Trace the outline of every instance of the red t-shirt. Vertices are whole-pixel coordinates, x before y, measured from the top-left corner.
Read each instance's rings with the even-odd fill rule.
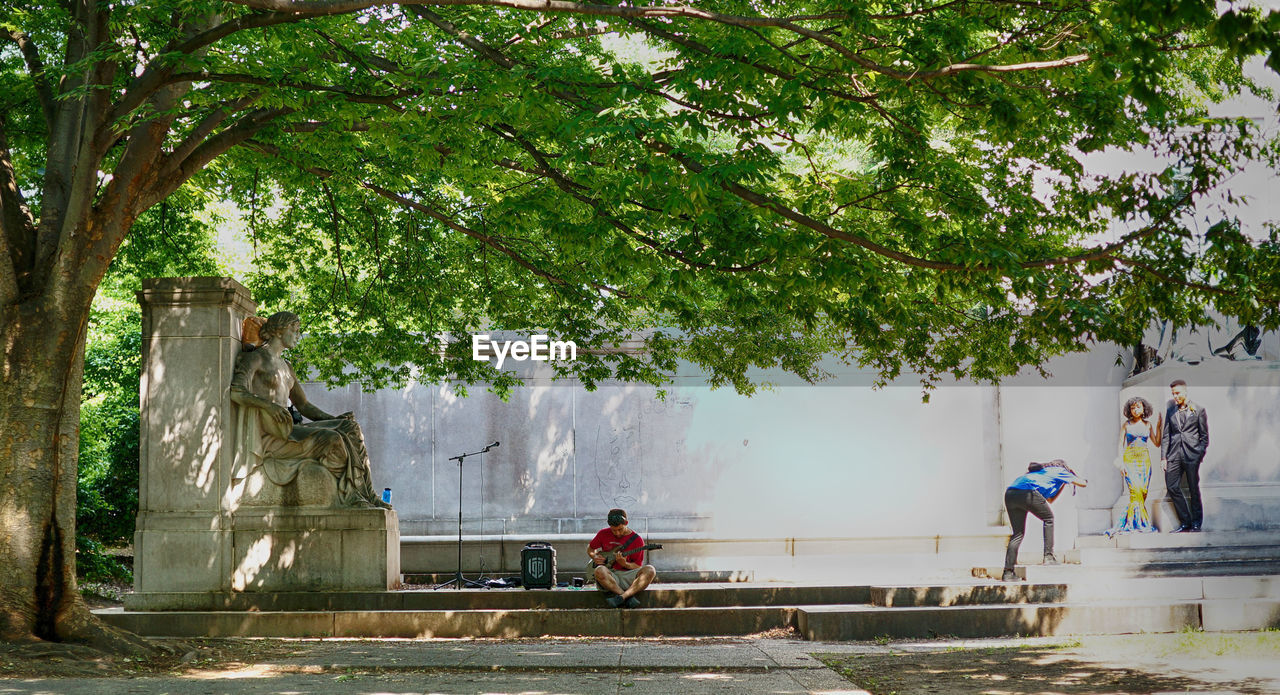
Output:
[[[645,544],[639,534],[629,534],[620,538],[615,537],[610,528],[604,528],[590,541],[589,548],[597,549],[603,552],[609,552],[619,549],[625,549],[639,548]],[[618,561],[624,556],[629,562],[636,564],[643,564],[643,551],[638,550],[615,557],[613,569],[625,569]],[[621,545],[630,538],[625,548]]]

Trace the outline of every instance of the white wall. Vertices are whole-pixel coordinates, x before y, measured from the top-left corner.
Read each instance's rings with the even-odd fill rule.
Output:
[[[1088,477],[1104,478],[1077,498],[1057,504],[1061,528],[1075,528],[1076,508],[1086,533],[1110,526],[1110,509],[1121,490],[1107,478],[1119,424],[1117,399],[1125,367],[1115,365],[1115,347],[1052,362],[1053,378],[1021,377],[998,387],[948,383],[931,392],[928,404],[915,384],[872,389],[869,375],[848,369],[830,383],[814,386],[772,374],[777,386],[747,399],[727,389],[711,390],[697,373],[684,372],[661,400],[650,386],[610,385],[589,393],[577,385],[553,382],[536,373],[506,403],[479,387],[462,399],[448,386],[422,386],[363,394],[355,386],[329,393],[316,383],[307,386],[310,399],[331,412],[354,410],[364,427],[374,465],[375,487],[392,487],[403,535],[448,534],[456,531],[458,507],[457,465],[447,458],[501,440],[501,447],[465,462],[462,506],[466,533],[550,533],[595,531],[610,507],[625,507],[642,531],[701,531],[717,537],[835,537],[960,534],[981,532],[1001,523],[1002,491],[1030,462],[1061,458]]]

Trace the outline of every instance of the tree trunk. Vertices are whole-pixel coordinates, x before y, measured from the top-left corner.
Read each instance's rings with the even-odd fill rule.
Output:
[[[103,624],[90,613],[78,590],[75,573],[75,528],[79,418],[84,341],[90,300],[69,302],[37,296],[2,308],[4,351],[0,389],[0,635],[1,640],[16,642],[40,640],[85,643],[114,651],[131,651],[146,643]]]

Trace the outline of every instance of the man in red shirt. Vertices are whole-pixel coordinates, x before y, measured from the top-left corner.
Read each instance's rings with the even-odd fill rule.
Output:
[[[611,509],[607,517],[608,527],[597,533],[588,546],[588,553],[593,563],[595,580],[602,590],[608,594],[606,601],[612,607],[638,608],[640,603],[636,595],[645,589],[656,577],[656,570],[652,565],[642,564],[644,559],[643,538],[629,529],[626,512],[621,509]],[[615,552],[613,563],[607,566],[604,553]]]

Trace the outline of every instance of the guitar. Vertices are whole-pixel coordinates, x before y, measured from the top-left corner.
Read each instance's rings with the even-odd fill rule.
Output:
[[[601,555],[604,559],[604,567],[612,567],[618,554],[629,555],[644,551],[661,549],[664,547],[660,544],[646,544],[637,548],[633,548],[626,550],[617,549],[615,550],[602,552]],[[594,561],[590,561],[588,566],[595,567]]]

